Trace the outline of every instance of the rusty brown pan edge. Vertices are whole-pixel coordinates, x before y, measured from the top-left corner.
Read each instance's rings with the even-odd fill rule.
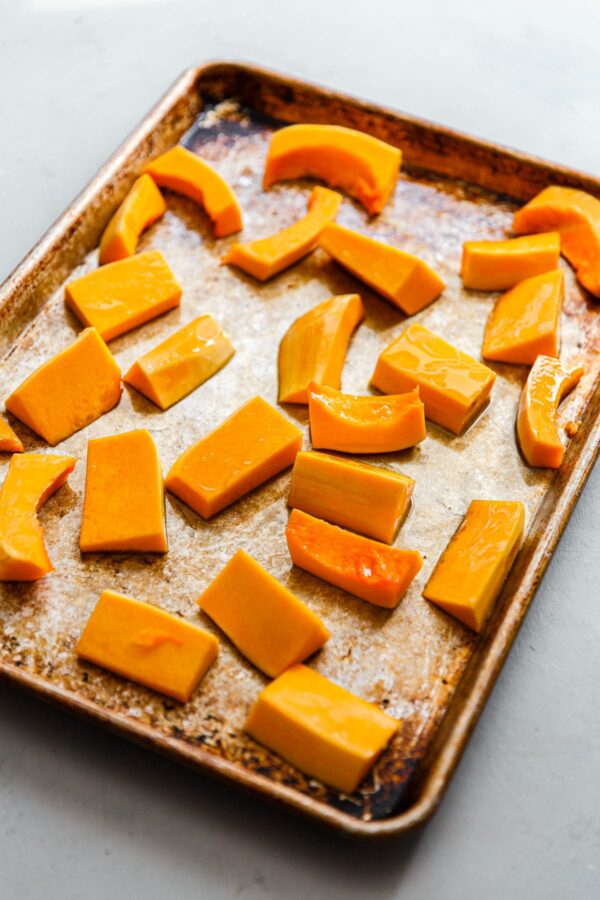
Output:
[[[428,754],[428,767],[415,803],[399,815],[373,822],[362,822],[262,776],[248,772],[199,748],[190,749],[176,740],[154,734],[153,730],[73,697],[39,678],[8,664],[0,663],[0,677],[50,702],[201,771],[233,783],[272,802],[292,808],[354,836],[379,837],[404,833],[425,821],[436,808],[486,700],[597,455],[600,444],[600,413],[592,414],[600,399],[599,383],[578,436],[572,441],[562,470],[550,488],[535,521],[543,517],[546,526],[529,546],[524,548],[502,596],[508,598],[493,620],[494,635],[489,630],[475,653]],[[217,62],[186,71],[139,125],[20,264],[0,288],[0,309],[3,313],[21,289],[29,295],[40,283],[59,253],[84,222],[87,211],[111,185],[124,166],[130,170],[141,147],[150,139],[153,131],[184,100],[197,93],[202,83],[251,77],[334,99],[343,106],[349,105],[417,129],[428,130],[483,153],[500,154],[545,176],[600,193],[600,181],[588,175],[510,150],[405,115],[253,66],[230,62]],[[179,130],[180,135],[191,122],[187,121]],[[423,160],[409,159],[418,166]]]

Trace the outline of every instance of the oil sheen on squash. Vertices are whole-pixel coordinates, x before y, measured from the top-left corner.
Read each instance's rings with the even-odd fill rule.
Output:
[[[500,241],[470,241],[464,243],[461,272],[464,287],[484,291],[507,290],[523,280],[558,269],[560,254],[560,239],[557,231],[530,236],[521,237]]]
[[[150,176],[142,175],[133,185],[106,228],[101,239],[99,251],[99,263],[102,265],[124,259],[134,254],[141,233],[165,213],[166,205],[161,193]]]

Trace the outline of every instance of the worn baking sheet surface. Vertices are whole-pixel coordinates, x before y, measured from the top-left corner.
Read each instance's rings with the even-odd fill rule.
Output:
[[[65,698],[189,761],[205,766],[210,753],[215,769],[243,783],[248,772],[254,787],[276,782],[367,823],[401,811],[415,767],[427,749],[477,643],[473,633],[420,598],[423,585],[472,498],[522,499],[530,526],[554,474],[525,467],[515,446],[514,417],[527,369],[499,365],[491,404],[465,435],[456,438],[429,424],[427,441],[412,450],[370,459],[416,478],[413,508],[397,539],[398,546],[420,549],[426,562],[397,611],[379,610],[291,566],[285,540],[288,471],[206,523],[173,497],[167,496],[169,552],[164,556],[79,555],[78,544],[88,439],[144,426],[154,435],[165,472],[182,451],[255,393],[276,403],[276,358],[279,339],[296,317],[332,294],[360,292],[368,315],[353,339],[344,370],[343,389],[364,392],[378,354],[404,326],[404,316],[318,252],[265,286],[219,263],[232,238],[214,242],[209,221],[193,202],[169,193],[167,215],[144,234],[138,249],[160,248],[183,287],[182,307],[110,343],[122,371],[176,328],[201,313],[211,313],[230,334],[237,352],[227,367],[200,389],[165,413],[126,386],[120,406],[52,451],[81,458],[67,485],[45,504],[41,516],[55,572],[35,584],[0,584],[0,653],[5,672],[43,678],[55,698]],[[403,721],[398,735],[360,791],[350,797],[337,794],[296,771],[245,736],[242,729],[247,712],[266,680],[222,638],[219,658],[189,703],[182,706],[77,660],[73,649],[102,589],[111,588],[148,601],[213,631],[213,624],[197,610],[196,599],[236,549],[243,547],[315,610],[331,629],[331,641],[310,665]],[[381,215],[370,223],[361,208],[345,198],[337,221],[424,257],[448,283],[442,298],[414,318],[478,358],[485,322],[495,297],[463,290],[458,276],[462,241],[472,238],[500,238],[509,231],[515,203],[457,180],[404,171],[392,200]],[[183,142],[214,164],[236,189],[244,211],[244,239],[267,235],[293,222],[306,211],[309,183],[280,184],[263,193],[260,179],[273,122],[227,101],[204,111]],[[579,387],[561,408],[561,422],[579,419],[598,371],[597,311],[565,265],[567,289],[562,322],[562,357],[566,365],[584,364],[587,371]],[[0,365],[3,398],[35,367],[73,339],[80,326],[65,308],[60,286],[18,338]],[[305,408],[288,406],[284,413],[305,429],[305,447],[310,447]],[[29,450],[47,450],[26,428],[10,420]],[[94,250],[71,276],[91,271],[98,262]],[[2,457],[0,478],[9,461]]]

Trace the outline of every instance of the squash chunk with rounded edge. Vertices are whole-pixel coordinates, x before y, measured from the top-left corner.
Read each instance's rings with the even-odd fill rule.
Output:
[[[402,159],[401,150],[362,132],[341,126],[314,124],[297,124],[279,129],[272,135],[267,158],[263,182],[265,190],[279,180],[313,177],[324,181],[332,187],[341,189],[357,199],[372,216],[382,211],[394,189]]]
[[[564,273],[560,268],[552,272],[526,279],[510,290],[499,299],[488,319],[483,340],[482,355],[485,359],[507,363],[532,365],[539,354],[558,357],[560,315],[564,294]]]
[[[299,664],[287,670],[263,689],[252,708],[245,725],[246,732],[254,739],[279,755],[303,772],[342,792],[352,793],[364,779],[400,726],[400,722],[382,711],[377,706],[358,697],[306,666]]]
[[[142,232],[163,215],[166,210],[166,204],[152,177],[143,175],[134,182],[129,192],[111,219],[101,238],[99,253],[99,261],[100,265],[117,261],[133,255]]]
[[[563,368],[559,360],[546,356],[538,356],[530,372],[521,396],[517,417],[517,433],[521,450],[528,464],[535,467],[559,468],[563,460],[565,449],[560,437],[557,421],[557,412],[561,401],[578,383],[584,370],[579,368],[568,371]]]
[[[536,235],[496,241],[471,241],[463,243],[463,250],[461,274],[465,288],[486,291],[506,290],[513,287],[521,281],[557,269],[560,256],[560,240],[558,232],[550,232]]]
[[[384,453],[402,450],[420,443],[426,436],[424,407],[419,397],[418,389],[401,394],[385,396],[361,396],[345,394],[330,388],[312,384],[309,390],[309,416],[312,445],[317,449],[330,449],[350,453]]]
[[[103,338],[108,341],[137,327],[179,305],[182,291],[161,253],[157,251],[148,251],[116,262],[110,263],[68,283],[65,288],[65,297],[67,304],[83,324],[95,327]]]
[[[121,393],[121,375],[118,365],[97,331],[92,327],[81,332],[75,341],[37,369],[10,395],[5,404],[9,411],[50,444],[55,445],[86,426],[111,409],[118,403]]]
[[[23,444],[14,431],[4,419],[0,418],[0,452],[8,452],[12,453],[17,452],[23,452],[24,448]]]
[[[342,198],[340,194],[322,187],[315,186],[309,199],[307,214],[287,228],[269,237],[242,244],[234,242],[222,262],[241,269],[260,281],[266,281],[303,258],[314,249],[321,232],[326,225],[335,219]]]
[[[275,677],[294,664],[301,662],[321,648],[330,636],[328,630],[318,616],[283,585],[267,572],[250,556],[239,549],[198,600],[201,608],[224,632],[246,658],[269,677]]]
[[[102,593],[79,640],[76,650],[78,656],[118,675],[136,682],[181,702],[187,701],[218,655],[218,640],[210,633],[154,606],[108,590]]]
[[[353,460],[317,452],[301,452],[297,454],[292,473],[288,505],[317,517],[368,535],[379,540],[391,543],[408,509],[415,482],[408,476],[386,469]]]
[[[527,234],[552,230],[558,231],[560,236],[561,252],[574,267],[578,279],[583,286],[596,297],[600,297],[600,200],[592,195],[580,190],[558,186],[551,186],[544,189],[516,213],[513,220],[514,231],[518,234]]]
[[[124,376],[124,380],[164,410],[180,400],[205,382],[223,367],[233,355],[234,349],[229,338],[210,315],[202,315],[177,331],[134,363]]]
[[[176,460],[167,476],[166,488],[204,518],[209,518],[292,464],[302,444],[302,433],[261,397],[255,397],[242,406],[212,432],[193,445]]]
[[[165,525],[164,490],[160,462],[154,442],[148,431],[142,429],[112,436],[89,440],[88,445],[85,493],[79,550],[87,552],[164,552],[168,549]]]
[[[464,519],[440,558],[423,592],[423,596],[479,633],[486,620],[519,550],[523,539],[525,512],[523,503],[516,501],[473,500],[470,504]]]
[[[286,532],[287,543],[292,560],[295,565],[328,582],[372,604],[390,609],[397,606],[424,562],[417,551],[394,548],[350,532],[294,508],[290,516]]]
[[[240,206],[232,189],[225,179],[208,163],[181,145],[177,145],[170,150],[146,164],[144,171],[150,175],[158,185],[190,198],[203,208],[213,223],[215,237],[223,237],[239,231],[242,227],[242,216]]]
[[[435,300],[444,289],[445,285],[442,279],[420,258],[345,227],[332,223],[322,231],[318,244],[338,263],[374,290],[389,300],[407,315],[413,315]]]
[[[311,383],[330,386],[336,389],[340,387],[343,366],[352,333],[364,318],[364,307],[359,294],[335,296],[319,304],[295,320],[281,340],[278,359],[279,381],[279,403],[308,403],[308,389]]]
[[[46,500],[65,483],[76,463],[76,458],[29,453],[11,457],[6,477],[0,491],[0,581],[33,581],[54,570],[44,543],[44,531],[37,518],[37,512]]]
[[[424,327],[415,323],[406,329],[380,354],[371,381],[372,385],[385,393],[396,394],[418,388],[425,407],[425,417],[457,434],[464,430],[483,408],[489,397],[495,380],[495,373],[486,366],[456,348]]]

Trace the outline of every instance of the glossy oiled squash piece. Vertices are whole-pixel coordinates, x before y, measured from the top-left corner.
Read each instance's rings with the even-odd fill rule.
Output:
[[[17,452],[23,452],[24,447],[21,441],[13,430],[4,419],[0,418],[0,452],[8,452],[12,453]]]
[[[242,227],[242,216],[240,206],[232,189],[223,177],[208,163],[182,146],[178,145],[145,165],[145,170],[158,185],[188,197],[202,206],[213,223],[215,237],[223,237],[239,231]]]
[[[514,286],[523,280],[558,268],[560,253],[560,241],[558,231],[542,234],[497,241],[472,241],[464,243],[463,249],[461,274],[465,288],[487,291],[505,290]]]
[[[79,641],[76,650],[79,657],[182,702],[187,701],[217,656],[219,641],[210,633],[154,606],[107,590],[102,593]]]
[[[345,394],[330,388],[312,384],[309,390],[309,412],[311,439],[314,448],[338,450],[349,453],[383,453],[396,451],[411,447],[420,442],[426,437],[424,408],[417,390],[393,396],[361,396]]]
[[[445,287],[443,280],[421,259],[411,254],[339,225],[332,223],[323,230],[319,239],[319,246],[332,256],[336,261],[358,278],[390,301],[407,315],[413,315],[435,300]]]
[[[55,445],[87,425],[112,408],[118,403],[122,391],[120,371],[116,362],[95,328],[88,328],[81,332],[74,342],[36,370],[6,400],[6,408],[51,445]]]
[[[474,500],[470,504],[464,519],[440,558],[423,592],[426,598],[476,631],[480,631],[491,610],[492,606],[522,544],[525,516],[524,504],[517,501],[502,501]]]
[[[329,637],[329,632],[319,617],[283,585],[267,572],[251,556],[239,549],[198,600],[201,608],[225,633],[245,657],[269,677],[275,677],[294,664],[301,662],[321,648]]]
[[[371,215],[381,212],[394,188],[403,156],[400,150],[367,134],[342,126],[314,124],[297,124],[280,129],[273,134],[269,147],[263,183],[265,189],[279,180],[312,177],[321,179],[333,187],[339,188],[359,200]]]
[[[167,206],[155,183],[149,175],[143,175],[134,182],[128,194],[110,221],[102,236],[99,251],[99,261],[100,265],[117,261],[128,257],[134,254],[139,237],[143,231],[164,214]]]
[[[211,316],[203,314],[173,334],[134,363],[124,376],[124,381],[146,396],[164,410],[180,400],[207,380],[224,366],[235,352],[229,338]]]
[[[557,356],[559,351],[559,334],[560,314],[564,297],[564,272],[560,269],[524,280],[501,297],[490,314],[486,327],[481,354],[485,359],[501,362],[532,365],[539,354]]]
[[[486,403],[495,380],[495,374],[487,367],[445,341],[421,325],[413,324],[406,329],[380,354],[370,383],[384,393],[396,394],[419,387],[426,417],[453,432],[460,433],[475,417]]]
[[[518,234],[525,234],[555,230],[560,234],[561,252],[574,267],[578,278],[582,285],[596,297],[600,297],[600,200],[584,191],[558,186],[550,186],[542,191],[515,214],[513,222],[514,231]]]
[[[83,324],[95,327],[103,338],[108,341],[146,322],[179,305],[182,291],[173,274],[159,251],[149,251],[104,266],[68,283],[65,288],[65,298],[68,305]]]
[[[0,491],[0,580],[33,581],[53,570],[44,542],[43,529],[37,518],[37,512],[44,502],[66,481],[76,462],[76,458],[30,453],[11,457],[6,477]]]
[[[583,373],[583,368],[577,368],[569,372],[563,368],[559,360],[546,356],[538,356],[530,372],[521,396],[517,418],[517,433],[522,453],[529,465],[535,467],[559,468],[562,462],[565,449],[561,440],[557,423],[557,413],[560,402],[578,383]]]
[[[286,532],[287,542],[293,564],[375,605],[391,609],[396,607],[406,592],[411,582],[422,566],[422,558],[417,551],[394,548],[348,531],[298,510],[294,508],[290,516]]]
[[[316,778],[340,791],[351,793],[356,789],[375,763],[400,725],[399,721],[386,714],[376,706],[352,694],[306,666],[296,665],[285,672],[263,689],[250,712],[245,729],[255,740],[263,744],[306,774]]]
[[[209,518],[293,463],[295,457],[302,444],[302,433],[261,397],[255,397],[243,405],[211,433],[197,442],[180,456],[173,465],[166,479],[167,489],[205,518]]]
[[[315,186],[309,199],[307,214],[289,227],[269,237],[242,244],[234,242],[222,262],[239,268],[261,281],[266,281],[303,258],[314,249],[321,232],[326,225],[335,219],[342,198],[340,194],[322,187]]]
[[[163,552],[167,550],[163,481],[160,463],[154,442],[148,431],[143,429],[88,441],[85,496],[79,549],[83,552]]]
[[[368,535],[379,540],[391,543],[408,509],[414,486],[414,480],[408,476],[383,468],[348,459],[314,451],[298,453],[293,468],[288,505],[315,516]]]
[[[308,403],[308,389],[311,383],[330,386],[336,389],[340,387],[342,371],[351,335],[360,322],[364,319],[364,307],[359,294],[335,296],[319,304],[294,321],[281,340],[278,359],[279,383],[279,403]]]

